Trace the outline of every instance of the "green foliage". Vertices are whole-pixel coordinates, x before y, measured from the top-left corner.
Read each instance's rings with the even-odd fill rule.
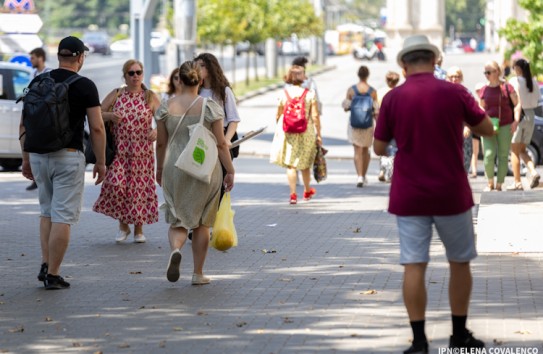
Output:
[[[367,20],[377,21],[380,16],[380,9],[386,6],[386,0],[343,0],[340,2],[347,10],[343,18],[347,21],[357,23],[363,22],[367,22]]]
[[[529,11],[530,14],[527,22],[523,22],[513,19],[508,20],[506,26],[498,31],[500,35],[505,37],[511,46],[506,52],[506,58],[508,58],[517,51],[521,51],[526,58],[530,61],[532,72],[535,74],[543,74],[543,44],[542,40],[543,36],[543,0],[519,0],[519,4],[524,8]]]
[[[448,29],[451,25],[455,27],[455,31],[458,33],[462,32],[467,33],[472,33],[482,29],[481,24],[481,19],[484,19],[485,15],[485,8],[487,0],[446,0],[446,12],[445,10],[446,29]]]

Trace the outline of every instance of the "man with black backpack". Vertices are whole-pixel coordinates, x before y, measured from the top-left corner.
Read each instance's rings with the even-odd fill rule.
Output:
[[[85,116],[87,116],[90,129],[90,137],[97,162],[94,166],[93,175],[97,184],[102,182],[106,174],[105,157],[105,133],[97,88],[92,81],[77,74],[84,62],[88,49],[80,39],[69,36],[59,42],[58,52],[59,68],[36,77],[25,91],[23,111],[20,126],[20,141],[23,152],[22,176],[37,182],[40,207],[40,235],[42,254],[42,263],[38,278],[48,290],[69,288],[70,284],[60,276],[60,267],[69,243],[71,226],[79,220],[84,185],[85,163],[83,141]]]

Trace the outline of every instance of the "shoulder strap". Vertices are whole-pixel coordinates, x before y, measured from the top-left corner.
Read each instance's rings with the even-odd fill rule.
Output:
[[[374,89],[370,86],[368,91],[365,93],[371,96],[372,92],[373,94]]]
[[[179,120],[175,129],[169,140],[168,146],[170,144],[177,132],[179,128],[182,121],[186,115],[187,113],[192,107],[201,97],[202,96],[199,96],[195,98],[195,99],[189,106],[183,114]]]
[[[303,100],[305,99],[305,97],[309,90],[307,89],[308,88],[304,89],[304,91],[300,98]]]
[[[287,100],[290,101],[292,99],[288,93],[288,91],[286,87],[284,90]]]
[[[359,95],[361,94],[358,89],[356,84],[352,86],[353,91],[354,89],[355,95]]]
[[[199,124],[203,124],[204,119],[204,115],[207,103],[208,98],[204,98],[202,105],[202,107],[200,117]]]
[[[75,74],[76,75],[72,75],[67,79],[63,82],[65,83],[69,86],[75,82],[82,78],[82,76]]]

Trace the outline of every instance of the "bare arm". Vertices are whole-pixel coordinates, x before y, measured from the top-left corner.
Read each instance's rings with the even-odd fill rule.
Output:
[[[106,96],[102,102],[101,107],[101,112],[104,122],[110,121],[116,124],[122,118],[120,114],[112,112],[112,106],[114,105],[119,93],[118,91],[123,89],[115,89]]]
[[[471,131],[476,134],[482,136],[490,137],[494,135],[495,134],[492,123],[488,115],[485,115],[485,117],[482,121],[482,122],[475,126],[470,127]]]
[[[389,143],[389,142],[382,141],[377,139],[374,139],[373,143],[373,147],[375,154],[377,154],[379,156],[387,156],[387,147]]]
[[[213,122],[211,129],[217,141],[218,153],[219,160],[226,170],[226,174],[223,182],[225,186],[225,191],[228,192],[233,188],[234,184],[234,176],[235,172],[227,142],[224,135],[223,126],[223,121],[224,120],[220,119]]]
[[[228,125],[225,135],[225,139],[229,147],[230,147],[231,143],[231,141],[236,131],[238,126],[238,122],[230,122]]]
[[[19,138],[22,154],[22,173],[24,177],[30,180],[34,180],[34,178],[31,169],[29,159],[29,153],[24,151],[24,145],[26,134],[25,128],[23,124],[23,116],[21,115],[20,123],[19,128]]]
[[[160,120],[161,121],[157,121],[157,131],[156,154],[156,161],[157,167],[156,180],[159,185],[162,186],[162,175],[165,157],[167,149],[168,141],[169,136],[165,125],[164,121]]]
[[[100,184],[104,180],[106,172],[105,159],[105,152],[106,140],[104,124],[101,113],[100,106],[91,107],[86,110],[88,120],[93,151],[96,157],[96,162],[93,169],[93,178],[96,178],[95,185]]]
[[[159,97],[155,93],[151,91],[152,93],[150,102],[150,107],[152,111],[153,115],[153,117],[157,110],[160,106],[160,101]],[[153,142],[157,140],[157,129],[155,128],[151,128],[149,132],[147,137],[148,141],[149,141]]]

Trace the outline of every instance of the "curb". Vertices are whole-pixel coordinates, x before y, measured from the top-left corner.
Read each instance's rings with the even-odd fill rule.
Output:
[[[243,102],[245,100],[264,94],[268,92],[276,90],[282,88],[284,85],[284,83],[275,83],[277,84],[272,84],[246,94],[237,98],[237,103]],[[326,66],[315,71],[310,73],[313,77],[329,71],[337,69],[335,65]]]

